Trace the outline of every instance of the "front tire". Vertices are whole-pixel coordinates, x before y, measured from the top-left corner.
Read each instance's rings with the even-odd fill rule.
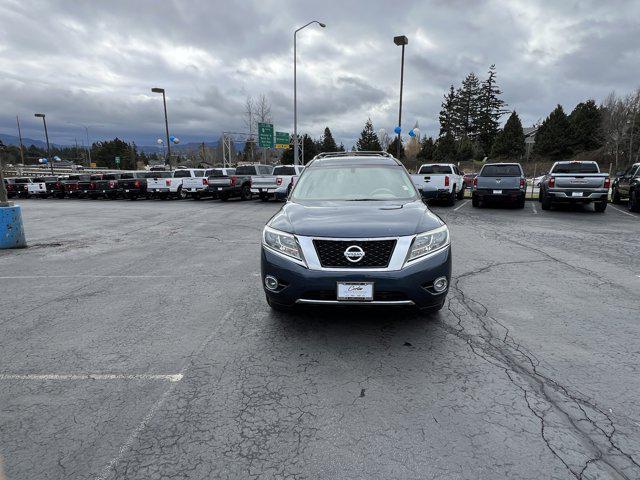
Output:
[[[464,184],[462,188],[458,193],[457,199],[460,200],[464,199],[464,197],[465,189]]]
[[[612,203],[614,204],[618,204],[622,203],[620,194],[617,188],[613,190],[612,195]]]

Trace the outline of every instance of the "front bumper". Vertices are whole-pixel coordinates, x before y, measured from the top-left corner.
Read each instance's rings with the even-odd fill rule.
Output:
[[[448,291],[437,293],[430,289],[435,279],[444,276],[450,282],[451,268],[451,247],[449,246],[432,256],[416,262],[400,270],[370,271],[357,272],[353,269],[342,271],[311,270],[280,256],[263,247],[261,257],[261,279],[270,274],[279,280],[279,288],[275,291],[268,290],[263,286],[265,293],[273,302],[284,305],[303,304],[376,305],[414,305],[420,308],[426,308],[438,306],[443,302]],[[374,300],[369,302],[353,301],[337,301],[337,282],[374,282]]]
[[[595,201],[608,201],[608,189],[577,189],[549,189],[547,193],[553,202],[576,203],[587,203]]]

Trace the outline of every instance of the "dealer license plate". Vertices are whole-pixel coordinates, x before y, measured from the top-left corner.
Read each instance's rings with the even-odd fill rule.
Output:
[[[572,196],[575,197],[581,197],[583,196],[583,192],[572,192]]]
[[[337,284],[337,300],[364,301],[373,301],[373,283],[369,282],[358,282],[340,283]]]
[[[493,190],[493,194],[495,195],[499,195],[502,194],[502,190]]]

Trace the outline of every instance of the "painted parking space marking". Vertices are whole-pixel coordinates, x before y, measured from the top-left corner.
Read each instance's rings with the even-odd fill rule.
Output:
[[[161,278],[215,278],[221,275],[209,274],[161,275],[93,275],[79,274],[77,275],[35,275],[13,276],[0,276],[0,279],[9,279],[13,280],[24,279],[63,279],[68,278],[111,279],[138,279]]]
[[[0,373],[0,380],[13,380],[36,381],[67,381],[90,380],[156,380],[172,382],[179,382],[183,377],[183,373],[173,374],[94,374],[90,373],[84,374],[22,374]]]
[[[640,218],[640,217],[634,214],[623,210],[612,205],[610,205],[610,207],[619,212],[632,217],[635,218]]]
[[[469,203],[469,200],[464,201],[461,205],[457,206],[459,207],[454,208],[454,211],[456,211],[460,209],[465,206],[465,205]]]

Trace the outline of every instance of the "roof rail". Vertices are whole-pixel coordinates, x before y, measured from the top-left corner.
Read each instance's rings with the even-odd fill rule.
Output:
[[[316,159],[332,157],[341,157],[364,156],[377,156],[381,157],[394,158],[393,155],[383,151],[348,151],[344,152],[326,152],[318,154],[312,159]]]

